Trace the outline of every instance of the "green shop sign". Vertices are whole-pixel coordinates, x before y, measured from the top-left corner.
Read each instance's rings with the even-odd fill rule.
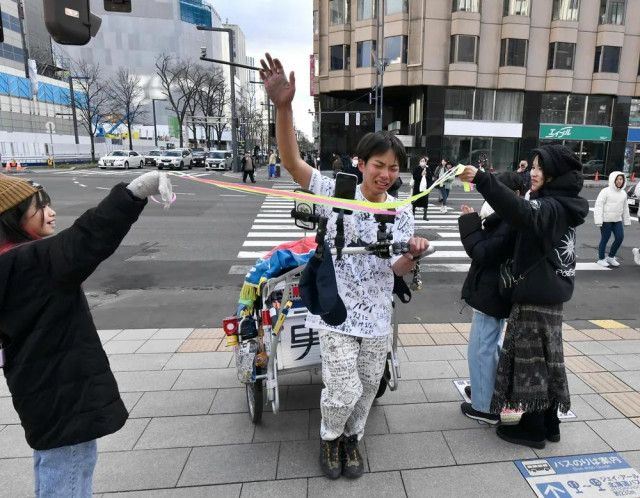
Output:
[[[598,141],[610,141],[612,137],[612,128],[605,126],[568,125],[556,124],[541,124],[539,130],[539,139],[554,140],[575,140]]]

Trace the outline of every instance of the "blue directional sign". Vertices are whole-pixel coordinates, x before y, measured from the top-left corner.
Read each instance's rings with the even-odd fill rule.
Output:
[[[536,486],[541,493],[544,497],[557,498],[570,498],[571,495],[560,482],[547,482],[549,483],[536,484]]]

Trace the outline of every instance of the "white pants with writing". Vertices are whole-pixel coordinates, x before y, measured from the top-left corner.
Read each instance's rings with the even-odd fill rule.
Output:
[[[388,346],[389,336],[366,338],[360,338],[321,329],[319,333],[322,361],[322,376],[324,384],[321,395],[321,422],[320,435],[323,440],[333,440],[344,434],[348,436],[356,434],[360,440],[363,435],[368,415],[378,389],[384,370]]]

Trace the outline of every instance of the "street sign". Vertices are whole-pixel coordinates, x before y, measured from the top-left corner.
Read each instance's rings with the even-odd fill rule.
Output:
[[[542,459],[515,461],[516,466],[539,498],[569,498],[573,497],[588,498],[595,497],[602,498],[628,496],[640,497],[640,474],[633,468],[617,453],[601,453],[572,456],[554,457]]]
[[[46,131],[50,134],[55,133],[55,123],[51,121],[48,121],[45,126],[46,127]]]
[[[347,112],[345,112],[344,115],[345,120],[344,123],[345,126],[349,126],[349,113]]]
[[[545,140],[576,140],[599,141],[610,141],[612,137],[612,128],[607,126],[568,125],[558,124],[540,124],[539,133],[539,138]]]
[[[361,116],[359,112],[356,113],[355,122],[356,126],[360,126],[360,118]]]

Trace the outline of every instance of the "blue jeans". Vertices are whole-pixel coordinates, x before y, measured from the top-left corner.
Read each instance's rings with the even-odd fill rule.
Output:
[[[472,405],[474,409],[488,414],[493,393],[499,354],[501,334],[505,323],[505,319],[499,319],[474,310],[468,347],[468,359],[472,396]]]
[[[441,202],[443,206],[446,206],[448,197],[450,192],[450,189],[442,187],[441,188],[440,190],[441,194]]]
[[[97,448],[96,439],[84,443],[47,450],[34,450],[35,498],[55,497],[76,498],[92,497],[92,488],[93,474],[97,459]]]
[[[610,249],[609,256],[614,258],[623,241],[624,237],[623,221],[619,221],[617,222],[604,222],[600,228],[601,234],[601,240],[599,246],[599,259],[604,259],[606,246],[612,234],[614,235],[614,241]]]

